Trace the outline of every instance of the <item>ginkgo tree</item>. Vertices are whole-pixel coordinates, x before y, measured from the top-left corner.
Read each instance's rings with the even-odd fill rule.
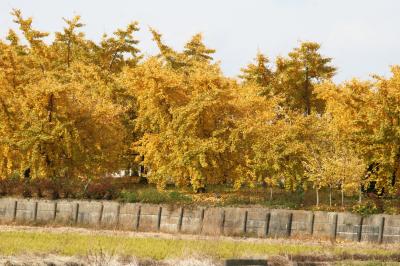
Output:
[[[332,59],[324,56],[319,53],[320,47],[319,43],[309,42],[302,42],[299,47],[295,48],[289,53],[287,57],[278,57],[276,60],[276,69],[274,86],[275,94],[280,94],[285,100],[284,102],[287,107],[305,114],[309,115],[313,112],[320,113],[323,111],[324,103],[319,99],[314,91],[315,85],[325,81],[329,81],[335,74],[336,68],[330,65]]]
[[[329,190],[329,203],[333,202],[332,191],[341,191],[343,205],[345,194],[354,195],[373,188],[382,194],[398,194],[400,173],[400,66],[393,66],[391,77],[374,76],[369,82],[355,79],[336,84],[331,80],[337,71],[330,58],[322,55],[320,43],[303,42],[286,56],[279,56],[273,60],[259,52],[253,62],[242,68],[238,79],[225,76],[214,56],[216,51],[205,44],[202,34],[195,34],[179,51],[166,44],[161,33],[152,28],[148,29],[160,51],[157,55],[144,57],[138,47],[139,22],[132,22],[108,35],[104,34],[99,42],[87,39],[84,33],[84,24],[79,15],[65,20],[65,27],[53,35],[33,28],[33,18],[25,18],[19,10],[13,10],[12,14],[19,30],[10,30],[0,44],[0,178],[15,176],[26,179],[41,178],[58,182],[63,179],[103,177],[126,168],[131,173],[139,164],[146,169],[148,180],[162,190],[168,184],[191,187],[195,191],[201,191],[209,184],[224,184],[237,189],[262,185],[269,188],[271,200],[276,186],[291,191],[315,188],[318,206],[320,189]]]
[[[27,44],[22,44],[15,32],[11,31],[7,37],[8,43],[2,43],[2,49],[0,53],[1,85],[0,130],[2,134],[0,145],[0,171],[2,178],[16,172],[23,178],[44,178],[57,179],[77,177],[100,176],[120,169],[121,156],[120,152],[126,132],[121,120],[123,108],[114,102],[111,96],[111,85],[104,80],[96,64],[87,60],[94,52],[82,33],[76,33],[74,29],[82,27],[78,17],[67,21],[67,26],[62,33],[57,33],[53,44],[48,44],[42,39],[48,35],[32,28],[32,18],[24,19],[19,10],[14,10],[13,14]]]

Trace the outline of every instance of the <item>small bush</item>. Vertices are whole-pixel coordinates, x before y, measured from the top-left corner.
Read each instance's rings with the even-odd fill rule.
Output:
[[[169,200],[173,202],[186,203],[192,202],[192,198],[177,191],[173,191],[169,193]]]
[[[154,188],[147,188],[145,189],[140,189],[136,191],[132,191],[122,190],[119,195],[119,200],[123,202],[135,203],[136,202],[149,203],[153,203],[157,204],[162,203],[188,203],[192,202],[192,198],[177,191],[165,192],[161,192]]]
[[[364,216],[368,215],[380,213],[375,203],[371,202],[372,201],[367,201],[367,202],[355,205],[352,209],[354,213],[357,213]]]
[[[165,192],[161,192],[154,188],[150,188],[152,189],[146,189],[138,190],[138,197],[140,202],[145,203],[153,203],[155,204],[164,203],[168,201],[168,197],[166,193]]]
[[[20,186],[19,176],[12,176],[2,179],[0,177],[0,196],[12,195],[17,194]]]
[[[99,179],[94,181],[90,183],[89,184],[86,191],[85,190],[85,195],[87,198],[94,199],[105,199],[109,200],[114,198],[118,195],[117,190],[115,186],[114,186],[109,178],[102,178],[104,179]]]
[[[138,196],[136,192],[123,190],[120,193],[119,200],[126,203],[134,203],[139,202],[139,200]]]
[[[384,213],[392,215],[395,215],[399,214],[399,208],[397,208],[394,206],[388,206],[386,207],[385,208]]]

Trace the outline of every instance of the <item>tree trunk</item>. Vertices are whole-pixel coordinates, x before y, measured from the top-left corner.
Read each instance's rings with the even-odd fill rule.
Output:
[[[363,203],[362,202],[362,191],[360,187],[359,196],[359,204]]]
[[[319,206],[319,190],[320,189],[316,188],[316,206]]]
[[[343,186],[342,184],[341,195],[341,204],[343,208],[344,206],[344,191]]]
[[[67,45],[67,66],[69,69],[70,65],[71,49],[71,41],[69,38]]]
[[[304,91],[305,109],[305,113],[307,116],[311,114],[311,93],[309,84],[309,80],[308,67],[306,67],[305,78]]]
[[[270,201],[272,201],[273,197],[273,190],[271,186],[270,188]]]

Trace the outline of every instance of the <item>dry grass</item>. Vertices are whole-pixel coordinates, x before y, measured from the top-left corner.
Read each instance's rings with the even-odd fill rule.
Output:
[[[122,232],[103,230],[95,230],[72,228],[44,228],[1,226],[0,231],[0,255],[17,256],[23,254],[57,254],[63,256],[77,256],[86,257],[88,261],[111,261],[116,257],[133,256],[139,259],[149,259],[157,261],[180,261],[184,258],[189,258],[193,261],[201,261],[206,259],[210,261],[231,258],[239,258],[250,257],[265,258],[278,255],[289,258],[308,259],[314,256],[332,261],[336,258],[345,259],[358,258],[364,260],[372,260],[376,259],[383,260],[400,260],[400,245],[377,245],[365,243],[340,243],[332,245],[328,242],[311,240],[259,239],[238,239],[226,237],[220,237],[216,238],[200,236],[137,233],[131,232]]]

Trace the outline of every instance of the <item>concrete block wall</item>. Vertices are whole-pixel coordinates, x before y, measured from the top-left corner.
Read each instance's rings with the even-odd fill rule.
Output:
[[[338,238],[356,241],[361,241],[362,225],[363,219],[364,218],[360,216],[355,214],[347,213],[338,213],[337,220],[336,233],[336,237]]]
[[[361,241],[376,242],[382,242],[383,232],[384,227],[383,229],[385,219],[384,216],[380,215],[370,215],[372,216],[364,217],[363,219],[362,226]]]
[[[205,212],[203,208],[199,207],[185,207],[184,209],[183,207],[182,223],[181,225],[180,232],[188,234],[200,234],[202,230],[202,227],[204,218],[204,214]]]
[[[16,199],[2,198],[0,198],[0,221],[1,223],[5,223],[14,221],[16,215],[17,201]]]
[[[17,201],[16,212],[15,220],[18,222],[26,222],[33,221],[37,219],[37,212],[38,202],[34,200],[29,200],[25,199],[23,200],[19,200]]]
[[[102,227],[109,228],[117,228],[119,223],[120,211],[120,204],[116,202],[103,202],[103,207],[102,211],[101,220],[100,222]]]
[[[247,235],[255,237],[265,237],[268,233],[269,224],[270,218],[270,212],[268,209],[260,208],[252,208],[247,211],[246,233]]]
[[[230,207],[232,208],[224,208],[224,221],[222,229],[224,235],[233,236],[240,236],[245,234],[247,229],[246,226],[248,213],[246,209],[242,208],[236,208]]]
[[[220,208],[206,208],[204,212],[203,223],[201,233],[207,235],[212,235],[214,236],[223,234],[223,228],[225,216],[225,212],[224,209]]]
[[[77,216],[76,223],[78,224],[96,226],[100,225],[103,210],[104,206],[101,202],[91,201],[80,201],[78,202],[77,203]]]
[[[381,216],[384,218],[383,223],[383,231],[382,240],[383,242],[392,243],[399,243],[400,241],[400,215],[383,215],[385,216]]]
[[[328,212],[316,211],[318,212],[314,212],[314,217],[312,235],[316,235],[321,237],[322,238],[327,238],[334,239],[336,238],[337,222],[338,214],[333,212]]]
[[[291,211],[292,215],[291,228],[290,232],[290,236],[311,236],[313,233],[314,217],[314,213],[309,211],[293,210],[295,211]]]
[[[373,215],[366,217],[362,217],[356,214],[315,211],[281,210],[270,209],[259,207],[238,208],[230,207],[223,208],[217,207],[198,207],[192,206],[184,207],[180,206],[131,203],[124,204],[110,201],[61,200],[57,201],[30,199],[0,198],[0,223],[33,224],[59,224],[92,227],[98,227],[134,231],[198,234],[217,236],[221,235],[232,236],[265,237],[312,237],[320,239],[342,239],[350,241],[366,241],[380,243],[400,243],[400,215]]]
[[[57,201],[56,204],[56,213],[54,221],[57,223],[70,225],[71,224],[75,224],[75,223],[77,219],[78,203],[77,202],[63,201]]]
[[[126,204],[120,205],[119,212],[118,226],[120,229],[138,231],[140,212],[140,204],[128,203]]]
[[[52,201],[38,201],[37,204],[37,209],[36,220],[37,222],[46,223],[53,222],[56,216],[56,210],[57,206],[56,202]]]
[[[155,232],[159,231],[160,228],[161,216],[162,207],[158,205],[144,204],[142,204],[140,209],[139,224],[138,229],[139,231],[148,232]]]

